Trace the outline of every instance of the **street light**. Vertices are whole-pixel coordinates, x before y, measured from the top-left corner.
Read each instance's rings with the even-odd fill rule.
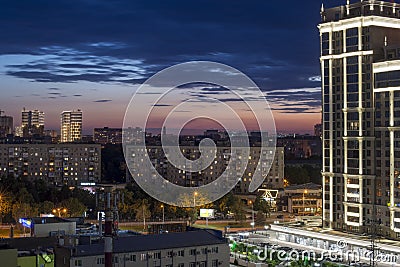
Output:
[[[164,211],[164,206],[165,205],[161,204],[162,212],[162,221],[164,226],[165,222],[165,211],[164,213],[165,209]]]
[[[193,199],[194,197],[194,206],[196,209],[196,197],[198,194],[198,193],[196,190],[194,193]]]
[[[305,189],[303,193],[303,216],[305,216],[305,194],[306,194],[309,192]]]
[[[61,213],[65,213],[65,214],[67,213],[67,209],[65,208],[61,209],[63,208],[55,208],[57,209],[53,209],[52,211],[54,214],[58,213],[58,217],[61,217]]]
[[[254,206],[252,201],[250,199],[249,203],[251,204],[252,210],[252,221],[251,225],[254,232],[255,223],[254,218]]]

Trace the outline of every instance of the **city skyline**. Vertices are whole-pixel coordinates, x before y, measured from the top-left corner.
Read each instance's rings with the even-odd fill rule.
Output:
[[[184,4],[172,1],[168,6],[151,3],[123,3],[118,4],[81,2],[73,6],[65,2],[45,6],[45,2],[31,4],[27,2],[29,12],[21,10],[14,3],[8,3],[2,11],[3,25],[3,42],[0,48],[2,91],[1,109],[13,116],[15,125],[20,121],[20,112],[22,108],[43,110],[46,115],[46,129],[59,129],[59,114],[64,110],[82,109],[85,115],[83,126],[85,134],[91,133],[94,127],[121,127],[124,113],[129,99],[137,86],[157,71],[174,64],[192,60],[209,60],[227,64],[239,69],[252,78],[266,95],[274,111],[278,132],[312,132],[312,126],[320,121],[320,82],[318,58],[319,48],[316,44],[319,37],[316,26],[319,20],[320,3],[302,3],[290,1],[288,8],[259,1],[252,6],[241,3],[212,3],[210,10],[204,10],[202,3]],[[110,26],[103,17],[108,18],[108,8],[120,15]],[[236,10],[246,10],[239,20],[243,23],[238,25]],[[17,32],[26,33],[23,41],[12,33]],[[99,109],[104,110],[100,122],[98,114]],[[308,17],[299,23],[296,16]],[[97,27],[105,28],[100,34],[95,31]],[[335,1],[325,1],[326,7]],[[157,35],[157,45],[151,40]],[[293,46],[292,37],[299,41]],[[72,16],[77,23],[69,23]],[[216,36],[222,31],[224,38]],[[29,26],[23,21],[30,21]],[[204,41],[211,38],[213,42]]]

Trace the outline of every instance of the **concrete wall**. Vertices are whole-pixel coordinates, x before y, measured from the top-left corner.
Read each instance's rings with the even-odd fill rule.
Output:
[[[181,266],[178,264],[184,264],[185,267],[190,267],[190,263],[196,263],[196,267],[200,266],[203,267],[212,267],[214,262],[222,263],[217,265],[219,267],[229,267],[229,248],[227,244],[214,245],[197,247],[179,248],[145,252],[138,252],[114,254],[114,267],[142,267],[165,266],[170,264],[174,267]],[[82,266],[89,267],[104,266],[104,255],[93,255],[95,256],[75,257],[69,258],[69,262],[65,264],[60,264],[60,266]],[[62,249],[56,249],[57,267],[59,262],[65,261],[62,259],[68,257],[68,253]],[[195,255],[191,255],[190,250],[195,248],[197,252]],[[180,256],[179,252],[183,250],[184,256]],[[156,256],[160,251],[161,257]],[[174,255],[170,258],[170,251]],[[218,248],[218,252],[216,252],[216,248]]]
[[[61,233],[63,232],[67,235],[72,235],[76,234],[76,222],[66,222],[64,223],[56,223],[36,224],[34,226],[34,236],[37,237],[48,237],[50,234],[50,232],[55,232],[60,231]]]
[[[17,250],[15,249],[8,249],[4,250],[0,250],[0,261],[1,259],[0,265],[6,267],[16,267],[17,265]]]

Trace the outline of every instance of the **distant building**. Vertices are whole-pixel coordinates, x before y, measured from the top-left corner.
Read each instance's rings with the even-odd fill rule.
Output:
[[[25,137],[31,137],[35,135],[39,136],[43,136],[44,133],[45,115],[43,111],[35,110],[26,110],[25,107],[22,111],[22,117],[21,126],[22,136]]]
[[[59,139],[58,132],[55,130],[45,130],[44,133],[45,136],[50,137],[53,143],[55,143],[59,141]]]
[[[63,111],[61,114],[61,137],[60,141],[63,143],[67,142],[71,142],[80,141],[82,138],[82,121],[83,123],[82,115],[82,111],[78,109],[79,110],[67,111]]]
[[[14,133],[15,136],[18,137],[23,137],[23,130],[22,126],[15,126]]]
[[[229,266],[229,260],[230,254],[227,239],[223,237],[220,232],[209,230],[196,230],[184,232],[153,235],[145,235],[124,237],[120,237],[113,240],[113,260],[114,266],[137,267],[169,266],[170,267],[197,267],[195,266],[208,267]],[[78,245],[57,246],[55,249],[57,267],[69,267],[82,266],[89,267],[104,266],[104,240],[90,243],[82,243]]]
[[[314,136],[321,137],[322,137],[322,124],[318,124],[314,125]]]
[[[241,155],[246,150],[237,150],[238,154],[234,158],[236,168],[233,175],[238,175],[237,178],[240,181],[234,189],[234,193],[239,194],[249,194],[248,189],[259,160],[261,163],[261,173],[265,178],[263,183],[260,188],[275,189],[279,189],[284,187],[284,149],[278,146],[274,155],[270,155],[266,149],[262,150],[258,147],[250,147],[250,158],[246,158]],[[149,156],[153,161],[153,166],[157,169],[158,173],[173,183],[179,185],[189,187],[195,187],[208,184],[220,177],[227,167],[230,160],[231,151],[231,147],[216,147],[216,157],[212,164],[202,171],[198,172],[185,172],[173,167],[169,162],[165,155],[161,146],[147,146],[147,152]],[[133,156],[128,159],[128,163],[134,172],[133,175],[140,177],[147,175],[148,170],[144,170],[142,159],[145,153],[141,147],[133,146],[127,146],[127,153]],[[198,146],[181,146],[181,150],[187,159],[196,159],[200,157],[200,152]],[[244,171],[244,175],[240,177],[241,167],[248,162],[248,168]],[[267,163],[272,161],[272,165],[270,169],[267,168]],[[130,174],[128,180],[133,178]],[[168,147],[166,147],[166,153],[168,153]]]
[[[15,177],[24,177],[30,180],[36,180],[40,179],[46,181],[50,184],[56,185],[60,185],[64,184],[72,186],[76,186],[82,183],[96,183],[101,181],[101,146],[97,144],[0,144],[0,175],[12,175]]]
[[[13,118],[14,117],[1,115],[2,111],[0,109],[0,138],[3,138],[10,134],[14,133],[13,132],[14,125],[13,124]]]
[[[312,157],[320,157],[322,154],[322,147],[321,138],[317,136],[305,135],[295,135],[291,136],[281,137],[277,139],[277,145],[284,147],[285,151],[285,155],[287,159],[306,159]]]
[[[122,142],[122,128],[113,128],[106,127],[102,128],[96,128],[94,129],[93,140],[95,143],[104,144],[121,144]]]

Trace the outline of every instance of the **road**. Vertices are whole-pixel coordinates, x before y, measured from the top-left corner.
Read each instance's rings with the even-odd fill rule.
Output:
[[[301,251],[315,252],[316,254],[320,254],[325,256],[325,261],[333,262],[334,256],[333,255],[339,256],[340,251],[333,253],[333,251],[328,251],[323,249],[297,244],[292,243],[279,240],[265,236],[267,234],[273,236],[272,232],[268,231],[262,231],[261,234],[250,234],[249,238],[243,240],[239,242],[249,245],[256,245],[262,243],[269,243],[269,246],[273,247],[274,251],[282,251],[279,249],[285,248],[285,251],[291,255],[296,257],[300,254],[301,257]],[[379,262],[377,266],[400,266],[400,265],[388,262]],[[360,263],[362,263],[366,265],[370,263],[370,259],[365,257],[360,259]],[[237,238],[239,236],[236,234],[229,234],[227,235],[233,238]],[[256,246],[260,249],[267,249],[264,247]],[[323,260],[317,258],[318,263]],[[349,262],[344,262],[341,264],[349,264]],[[287,248],[291,248],[293,250],[287,250]],[[269,251],[272,247],[268,247]],[[343,254],[345,257],[345,252]]]

